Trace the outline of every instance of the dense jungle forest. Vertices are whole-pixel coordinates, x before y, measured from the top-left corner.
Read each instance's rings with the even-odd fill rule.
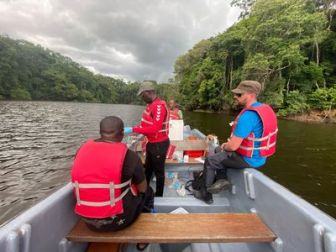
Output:
[[[175,72],[174,78],[157,86],[161,96],[166,99],[175,98],[187,110],[195,110],[199,109],[215,111],[219,111],[232,108],[232,96],[230,91],[243,79],[253,79],[261,82],[264,90],[259,100],[271,104],[281,117],[315,110],[332,112],[336,107],[336,4],[334,0],[233,0],[232,5],[240,7],[241,11],[240,19],[229,29],[216,36],[200,41],[186,53],[177,58],[174,68]],[[136,95],[140,82],[129,82],[93,73],[69,58],[50,50],[23,40],[15,40],[5,36],[0,36],[0,99],[13,100],[47,100],[139,104],[143,103]]]
[[[98,74],[94,74],[84,67],[73,61],[69,58],[50,50],[23,40],[15,40],[5,36],[0,36],[0,99],[11,100],[41,100],[64,101],[96,102],[107,103],[138,104],[143,104],[143,101],[136,95],[139,88],[140,82],[126,82],[122,80]],[[171,89],[172,80],[168,83],[159,83],[153,80],[157,87],[159,93],[162,97],[167,99],[176,96],[177,90]]]
[[[262,82],[264,91],[260,99],[278,109],[278,114],[284,116],[304,112],[310,110],[333,110],[336,106],[336,2],[331,0],[234,0],[232,4],[242,9],[240,20],[226,31],[209,39],[202,40],[186,53],[178,58],[175,64],[176,79],[181,94],[180,98],[185,107],[191,110],[197,109],[220,110],[230,107],[232,103],[232,96],[229,90],[236,86],[242,79],[253,79]]]
[[[45,100],[68,101],[96,102],[113,103],[129,103],[136,102],[136,95],[137,85],[127,85],[123,81],[101,75],[96,75],[67,57],[61,55],[50,50],[23,40],[14,40],[5,36],[0,36],[0,99],[23,100]]]

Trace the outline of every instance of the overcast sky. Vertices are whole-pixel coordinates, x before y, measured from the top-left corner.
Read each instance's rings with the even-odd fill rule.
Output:
[[[208,38],[224,31],[236,21],[240,11],[230,6],[231,0],[0,0],[0,33],[16,39],[24,39],[43,46],[67,56],[94,72],[131,81],[149,79],[156,80],[162,82],[173,76],[173,66],[177,57],[187,52],[196,43],[202,39]]]

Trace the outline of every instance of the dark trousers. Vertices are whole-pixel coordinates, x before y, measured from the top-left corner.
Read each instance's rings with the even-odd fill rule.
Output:
[[[212,185],[214,183],[215,179],[227,179],[227,169],[230,168],[237,169],[241,169],[250,167],[251,166],[247,163],[245,161],[240,155],[235,152],[228,152],[224,151],[222,152],[218,152],[213,155],[206,158],[204,165],[205,182],[205,186],[208,187]]]
[[[156,189],[155,196],[163,197],[163,194],[165,178],[165,172],[164,170],[167,151],[169,147],[170,142],[169,139],[165,140],[166,141],[155,143],[147,143],[146,148],[146,157],[144,166],[145,168],[146,179],[148,184],[148,186],[150,182],[153,174],[154,173],[156,177]]]
[[[103,232],[110,231],[117,231],[125,228],[131,224],[137,219],[141,212],[149,212],[153,209],[154,205],[154,193],[151,187],[148,187],[145,193],[141,194],[137,196],[133,196],[131,192],[128,192],[123,199],[123,203],[124,213],[120,214],[107,218],[101,219],[88,218],[82,217],[83,220],[89,228],[94,231],[99,231]]]

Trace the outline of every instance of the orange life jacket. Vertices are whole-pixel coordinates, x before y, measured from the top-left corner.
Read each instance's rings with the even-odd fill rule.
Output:
[[[160,108],[160,110],[165,109],[166,111],[166,116],[163,122],[162,127],[158,132],[151,134],[146,134],[146,138],[147,137],[149,142],[161,142],[167,139],[168,139],[169,129],[169,111],[167,107],[166,102],[158,98],[156,98],[153,102],[147,105],[142,115],[142,117],[140,127],[144,128],[150,126],[151,126],[158,122],[153,117],[153,110],[157,108]],[[160,114],[160,111],[157,111],[158,114]]]
[[[127,150],[127,146],[122,143],[116,143],[96,142],[92,140],[88,140],[79,150],[74,161],[71,172],[75,195],[77,200],[75,211],[78,215],[90,218],[106,218],[123,213],[123,203],[122,199],[130,189],[136,196],[136,190],[135,185],[131,185],[131,179],[121,184],[122,168]]]
[[[235,120],[232,126],[232,131],[231,135],[233,134],[239,118],[245,111],[249,110],[257,112],[262,122],[263,130],[261,138],[255,138],[254,133],[250,133],[247,138],[243,140],[240,146],[236,151],[238,154],[248,157],[252,157],[254,150],[260,150],[260,156],[265,157],[272,156],[275,152],[276,148],[277,132],[278,132],[277,121],[276,115],[273,110],[269,105],[263,104],[259,106],[251,106],[242,110]],[[256,148],[255,144],[260,141],[260,146]]]
[[[179,120],[181,119],[179,113],[178,115],[179,109],[177,108],[172,109],[174,110],[169,110],[170,120]]]

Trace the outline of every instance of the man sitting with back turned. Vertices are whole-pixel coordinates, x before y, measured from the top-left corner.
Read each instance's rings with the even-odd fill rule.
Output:
[[[221,146],[222,151],[210,156],[205,160],[203,173],[204,175],[203,188],[194,196],[209,204],[213,203],[212,193],[216,193],[229,188],[230,184],[227,180],[227,168],[239,169],[251,167],[256,168],[263,166],[266,162],[266,158],[275,152],[277,133],[277,119],[275,113],[269,105],[263,104],[257,101],[257,97],[261,90],[261,85],[258,81],[246,80],[240,83],[233,91],[235,104],[243,106],[243,109],[232,124],[232,128],[231,135],[227,142],[223,143]]]
[[[90,229],[97,231],[114,231],[122,229],[134,222],[141,212],[145,209],[149,211],[153,204],[154,193],[147,185],[142,164],[136,153],[128,149],[124,143],[121,143],[124,135],[123,129],[124,125],[120,118],[113,116],[109,116],[104,118],[100,123],[100,138],[95,140],[89,140],[81,146],[77,153],[73,163],[71,175],[75,194],[77,201],[75,208],[75,212],[80,216]]]

